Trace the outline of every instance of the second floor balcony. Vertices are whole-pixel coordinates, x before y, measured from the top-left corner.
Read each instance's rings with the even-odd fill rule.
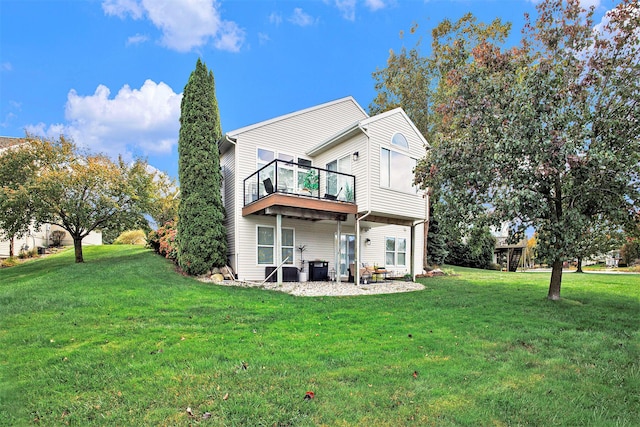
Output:
[[[273,160],[245,179],[243,183],[244,193],[244,204],[243,215],[281,211],[286,208],[287,212],[300,212],[300,215],[289,215],[304,217],[311,214],[314,219],[328,219],[336,217],[340,218],[349,213],[356,213],[356,189],[354,176],[336,171],[314,167],[307,164],[291,162],[280,160]]]

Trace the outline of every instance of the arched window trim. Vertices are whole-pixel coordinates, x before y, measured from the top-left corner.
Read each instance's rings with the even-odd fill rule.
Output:
[[[404,134],[400,132],[395,132],[392,136],[391,141],[391,145],[395,147],[397,147],[403,150],[409,151],[409,145],[408,140]],[[396,142],[396,136],[400,136],[404,142],[404,144],[400,144]]]

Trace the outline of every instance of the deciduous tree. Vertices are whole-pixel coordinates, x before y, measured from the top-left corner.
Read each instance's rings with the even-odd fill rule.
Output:
[[[25,149],[35,156],[37,170],[26,183],[33,208],[33,219],[38,224],[49,223],[58,225],[66,230],[74,240],[75,260],[78,264],[84,261],[82,247],[82,241],[91,231],[122,222],[126,218],[147,212],[153,175],[147,172],[146,162],[139,160],[129,164],[120,159],[114,161],[103,155],[89,153],[78,148],[75,143],[62,136],[57,140],[27,137],[28,145]]]
[[[8,148],[0,153],[0,213],[0,237],[9,240],[10,244],[9,256],[14,256],[14,239],[23,235],[28,231],[31,221],[32,206],[27,183],[36,170],[36,165],[32,153],[26,149],[26,141],[19,145]],[[25,146],[20,149],[20,145]]]
[[[563,261],[572,256],[583,232],[591,225],[605,221],[619,228],[628,224],[638,212],[640,196],[640,45],[640,10],[636,0],[623,0],[607,14],[601,25],[594,27],[593,12],[582,9],[578,0],[545,0],[538,5],[537,21],[527,20],[521,45],[507,50],[501,44],[483,41],[472,50],[472,60],[447,72],[448,92],[438,107],[444,125],[432,136],[438,141],[418,167],[418,178],[423,184],[439,188],[449,198],[448,213],[473,222],[479,218],[495,224],[510,220],[518,230],[533,226],[537,232],[537,255],[553,265],[548,298],[554,300],[560,298]]]
[[[443,123],[443,119],[435,106],[452,91],[448,76],[449,72],[469,62],[474,48],[487,40],[501,42],[507,38],[511,25],[496,19],[488,25],[479,21],[469,12],[455,22],[445,19],[432,30],[431,54],[424,57],[421,52],[422,42],[421,38],[412,49],[403,48],[397,53],[391,49],[386,68],[373,72],[377,94],[369,108],[372,115],[400,107],[406,112],[426,139],[432,146],[440,141],[432,137]],[[441,216],[443,210],[438,208],[441,196],[438,188],[431,188],[430,219],[425,225],[425,238],[424,265],[441,264],[446,256],[446,249],[442,246],[445,240],[451,240],[447,235],[456,231],[448,228],[450,222],[447,216]],[[415,23],[410,29],[410,34],[417,34],[419,26]],[[436,237],[436,232],[444,234]]]

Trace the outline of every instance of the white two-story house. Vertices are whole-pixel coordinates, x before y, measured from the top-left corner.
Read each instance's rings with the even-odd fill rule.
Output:
[[[225,133],[219,144],[230,265],[241,280],[264,280],[275,268],[278,282],[296,279],[299,268],[309,280],[347,280],[350,271],[358,284],[361,272],[356,266],[379,266],[393,276],[416,275],[423,271],[424,223],[429,214],[425,192],[413,186],[413,170],[418,159],[424,156],[428,143],[400,107],[371,118],[352,97],[346,97]]]

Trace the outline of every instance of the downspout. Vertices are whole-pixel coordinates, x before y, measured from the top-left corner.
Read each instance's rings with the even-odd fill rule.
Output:
[[[429,193],[427,187],[425,195],[426,200],[425,211],[425,219],[413,223],[411,227],[411,248],[410,269],[410,273],[414,282],[415,280],[416,273],[415,270],[415,227],[421,224],[424,224],[428,222],[430,213],[429,210]],[[426,241],[427,235],[424,236],[423,248],[426,247]],[[423,258],[427,255],[423,253]]]
[[[359,124],[358,126],[366,136],[367,140],[367,168],[366,173],[368,184],[367,198],[368,210],[363,216],[359,216],[356,213],[356,247],[354,273],[354,284],[359,286],[360,280],[360,252],[361,248],[360,235],[360,221],[370,215],[372,211],[371,208],[370,196],[371,190],[371,184],[372,180],[370,175],[371,167],[370,169],[371,157],[371,148],[369,136],[365,129]]]

